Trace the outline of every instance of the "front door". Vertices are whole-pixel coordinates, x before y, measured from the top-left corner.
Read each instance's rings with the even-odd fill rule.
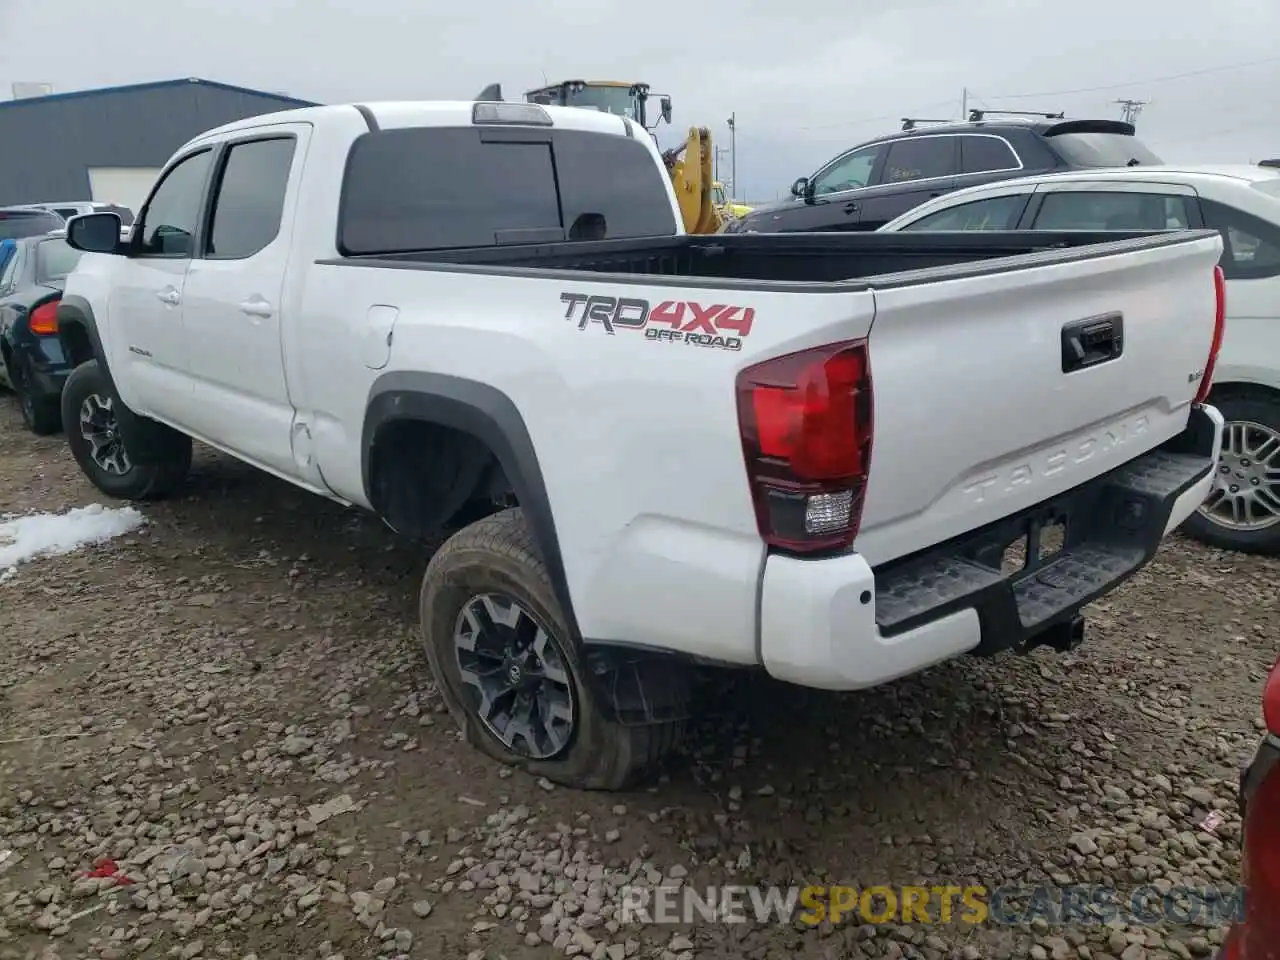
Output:
[[[209,229],[203,253],[190,264],[184,292],[184,325],[190,352],[190,371],[195,393],[192,432],[213,439],[245,459],[288,476],[298,476],[308,465],[296,464],[290,434],[294,411],[286,384],[281,335],[284,284],[296,198],[296,177],[305,157],[310,127],[305,124],[283,124],[254,128],[251,137],[229,141],[221,152],[213,180]]]
[[[133,247],[114,275],[109,301],[112,367],[126,371],[115,379],[125,402],[138,413],[152,414],[182,427],[190,408],[191,390],[182,306],[186,273],[191,261],[205,188],[213,153],[206,147],[178,160],[160,179],[141,213]]]

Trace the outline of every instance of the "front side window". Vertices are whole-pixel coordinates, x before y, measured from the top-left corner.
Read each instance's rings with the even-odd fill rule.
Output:
[[[950,176],[955,173],[954,138],[947,136],[928,136],[897,141],[890,146],[882,179],[883,183],[898,183],[924,179]]]
[[[204,188],[212,154],[208,149],[185,158],[169,170],[153,192],[142,215],[143,227],[138,253],[145,256],[191,257]]]
[[[280,229],[296,141],[291,137],[236,143],[228,150],[214,201],[211,231],[207,254],[212,258],[237,259],[250,257],[263,249],[275,239]]]
[[[904,227],[904,231],[991,231],[1014,230],[1030,194],[1016,194],[978,200],[952,207],[921,218]]]
[[[876,144],[849,153],[815,176],[813,183],[813,195],[827,194],[865,187],[869,184],[877,161],[884,149],[884,145]]]
[[[82,253],[70,247],[64,239],[48,239],[40,241],[37,247],[36,266],[36,283],[42,283],[65,279],[74,269]]]
[[[1183,229],[1191,222],[1189,198],[1178,195],[1106,191],[1065,191],[1045,194],[1034,225],[1037,230],[1132,231]]]

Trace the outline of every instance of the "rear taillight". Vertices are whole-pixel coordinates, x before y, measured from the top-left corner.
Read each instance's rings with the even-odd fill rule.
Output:
[[[852,544],[858,528],[872,447],[872,382],[865,340],[831,344],[768,360],[742,370],[737,376],[737,402],[740,431],[759,531],[766,543],[780,549],[804,553],[844,548]]]
[[[56,334],[58,330],[58,325],[56,312],[59,300],[55,299],[37,306],[29,315],[29,327],[31,332],[38,335],[49,335]]]
[[[1202,403],[1206,401],[1211,390],[1216,363],[1225,333],[1226,307],[1226,287],[1224,271],[1220,264],[1214,266],[1214,280],[1216,307],[1214,330],[1208,357],[1195,399],[1195,403]]]

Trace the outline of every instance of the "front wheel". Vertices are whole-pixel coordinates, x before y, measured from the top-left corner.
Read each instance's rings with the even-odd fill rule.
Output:
[[[1216,469],[1214,487],[1198,511],[1187,520],[1185,527],[1191,536],[1213,546],[1247,553],[1280,554],[1280,399],[1265,393],[1250,391],[1210,399],[1225,419],[1221,457]]]
[[[427,567],[420,596],[421,627],[428,660],[436,683],[468,742],[498,760],[573,788],[615,790],[626,788],[654,768],[674,745],[682,725],[678,722],[621,725],[601,711],[544,566],[519,509],[510,509],[473,523],[455,534],[440,548]]]
[[[149,500],[163,497],[179,484],[189,470],[192,454],[191,439],[163,427],[166,444],[162,456],[156,457],[156,451],[130,449],[119,423],[122,405],[107,375],[95,359],[74,368],[62,392],[62,416],[72,454],[85,475],[98,490],[114,498],[132,500]],[[140,455],[147,455],[145,464],[137,462]]]

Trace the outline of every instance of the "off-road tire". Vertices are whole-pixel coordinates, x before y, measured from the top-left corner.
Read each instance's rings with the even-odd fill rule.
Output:
[[[168,495],[183,481],[191,466],[192,450],[191,439],[159,424],[148,423],[154,436],[163,442],[163,449],[136,450],[124,447],[130,463],[129,469],[121,474],[110,473],[95,462],[91,454],[92,445],[81,430],[80,413],[82,403],[92,395],[111,398],[113,404],[123,406],[109,377],[95,359],[75,367],[63,387],[61,403],[62,418],[72,454],[84,474],[100,492],[117,499],[140,501],[160,499]],[[136,458],[143,454],[148,462],[139,463]]]
[[[620,725],[602,711],[594,689],[586,679],[581,648],[574,642],[539,551],[518,507],[489,516],[460,530],[442,545],[427,566],[420,595],[420,620],[427,659],[439,690],[468,742],[495,759],[564,786],[589,790],[622,790],[636,783],[654,770],[677,744],[685,724],[679,721],[639,725]],[[554,635],[572,683],[575,700],[575,730],[561,754],[546,760],[531,760],[508,748],[488,729],[464,697],[454,642],[455,625],[464,605],[476,595],[500,592],[517,601]]]
[[[1280,523],[1256,530],[1239,530],[1217,524],[1197,511],[1184,522],[1182,529],[1193,538],[1214,547],[1244,553],[1270,555],[1280,554]],[[1280,399],[1269,393],[1245,389],[1238,389],[1212,396],[1209,400],[1221,413],[1226,423],[1249,421],[1264,425],[1280,433]]]

